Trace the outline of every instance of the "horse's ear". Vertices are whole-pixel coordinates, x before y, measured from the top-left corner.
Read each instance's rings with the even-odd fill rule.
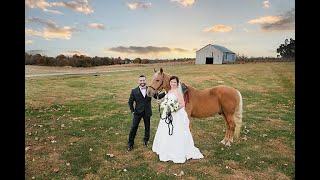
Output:
[[[160,73],[162,74],[163,73],[163,69],[161,67],[160,69]]]
[[[154,67],[154,72],[156,72],[155,68]]]

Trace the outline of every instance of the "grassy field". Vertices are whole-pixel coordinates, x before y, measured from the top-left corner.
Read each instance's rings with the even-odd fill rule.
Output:
[[[133,71],[106,73],[25,78],[25,178],[30,179],[262,179],[295,179],[295,63],[289,62],[269,63],[253,63],[220,65],[168,64],[159,64],[135,66],[118,66],[118,69],[129,69]],[[203,154],[205,158],[198,160],[190,160],[183,164],[175,164],[171,162],[160,162],[157,155],[151,151],[151,147],[159,119],[158,107],[156,101],[152,100],[153,110],[153,115],[151,119],[151,139],[149,148],[143,146],[144,123],[141,121],[135,141],[135,149],[130,152],[126,152],[128,136],[131,124],[131,115],[127,103],[131,89],[137,86],[137,80],[140,74],[145,74],[149,85],[154,73],[153,68],[159,69],[160,65],[169,74],[179,76],[181,81],[198,89],[202,89],[222,84],[233,86],[242,93],[243,101],[243,124],[239,140],[230,147],[226,147],[220,143],[224,136],[224,122],[218,114],[211,118],[192,119],[192,132],[195,144]],[[25,72],[42,72],[49,73],[48,69],[41,71],[40,67],[33,69],[30,65]]]

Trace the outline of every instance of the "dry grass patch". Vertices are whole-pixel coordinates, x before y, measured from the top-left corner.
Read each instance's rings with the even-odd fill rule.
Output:
[[[213,179],[216,178],[222,178],[221,174],[220,173],[221,167],[215,166],[203,166],[196,169],[203,174],[205,174],[207,176],[213,177]]]
[[[281,141],[283,140],[277,139],[271,139],[268,144],[268,145],[275,153],[284,155],[285,156],[290,158],[294,158],[294,155],[296,155],[292,153],[293,151],[294,150],[290,148]]]
[[[258,86],[249,86],[248,89],[251,90],[261,93],[264,93],[268,91],[263,87],[259,86]]]
[[[237,179],[242,180],[267,180],[271,179],[284,180],[290,180],[292,179],[282,173],[277,171],[275,168],[271,167],[268,168],[268,169],[262,172],[260,171],[258,172],[254,172],[243,169],[232,169],[233,174],[226,177],[224,177],[224,179],[231,180]]]

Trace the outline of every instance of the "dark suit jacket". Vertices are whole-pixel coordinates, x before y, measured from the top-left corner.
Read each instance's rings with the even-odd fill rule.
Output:
[[[144,98],[140,90],[139,86],[133,89],[132,89],[128,102],[128,103],[130,110],[136,114],[141,114],[144,112],[146,116],[152,116],[152,112],[151,101],[152,98],[147,96],[147,94]],[[160,95],[159,93],[159,99],[163,98],[165,95],[165,93],[161,93]],[[157,97],[156,93],[154,96],[155,100]],[[135,103],[135,108],[134,105],[134,101]],[[148,86],[147,87],[148,89]]]

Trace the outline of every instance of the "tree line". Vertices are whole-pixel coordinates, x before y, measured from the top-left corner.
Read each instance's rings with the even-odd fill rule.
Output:
[[[51,66],[62,66],[83,67],[104,66],[112,65],[133,64],[131,63],[138,64],[142,64],[157,63],[171,61],[169,62],[176,61],[182,62],[187,61],[191,61],[196,59],[192,58],[180,58],[171,60],[167,59],[152,60],[146,59],[136,58],[132,60],[128,58],[122,59],[121,57],[115,58],[111,57],[97,57],[99,56],[91,57],[83,55],[78,55],[76,54],[72,56],[66,56],[62,54],[59,55],[55,57],[49,57],[45,55],[37,54],[32,55],[26,52],[25,53],[25,65],[30,65]]]
[[[30,54],[25,51],[25,65],[29,65],[52,66],[62,66],[83,67],[104,66],[113,65],[120,64],[118,65],[127,64],[148,64],[152,63],[175,62],[183,62],[190,61],[195,62],[195,58],[188,58],[166,59],[162,59],[152,60],[146,59],[136,58],[132,60],[127,58],[123,59],[120,57],[115,58],[111,57],[100,57],[96,56],[94,57],[90,57],[83,55],[78,55],[76,54],[72,56],[66,56],[62,54],[55,57],[49,57],[45,55],[37,54]],[[290,61],[295,60],[295,40],[291,38],[285,40],[284,44],[282,44],[275,50],[281,55],[277,55],[277,58],[271,57],[250,57],[250,58],[243,54],[236,54],[236,63],[264,61],[281,61],[285,60],[285,61],[289,60]]]

